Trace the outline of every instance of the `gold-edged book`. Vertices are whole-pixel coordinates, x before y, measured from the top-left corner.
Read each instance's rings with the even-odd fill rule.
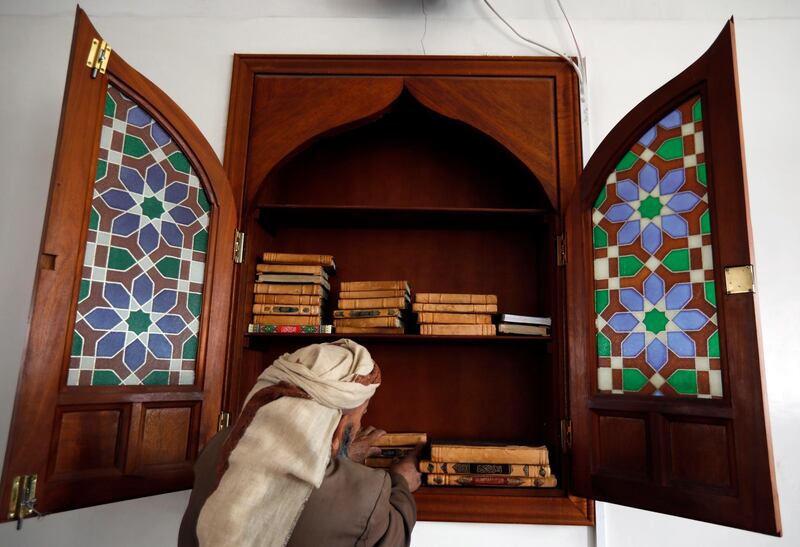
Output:
[[[439,304],[414,302],[412,305],[412,310],[417,313],[422,312],[466,313],[480,313],[493,314],[498,312],[497,304]]]
[[[404,327],[363,327],[341,326],[335,326],[335,332],[338,334],[391,334],[395,335],[404,334]]]
[[[377,298],[355,299],[338,299],[338,309],[364,309],[387,308],[399,308],[403,309],[407,308],[408,302],[405,297],[393,297],[389,298]]]
[[[545,477],[551,475],[551,469],[549,465],[516,464],[498,463],[473,463],[439,462],[428,460],[421,460],[419,463],[419,471],[425,473],[433,473],[459,475],[494,475],[528,477]]]
[[[477,294],[455,293],[416,293],[415,302],[422,303],[426,303],[443,304],[447,303],[454,304],[497,304],[497,296],[490,294]]]
[[[287,264],[256,264],[256,273],[300,274],[307,275],[318,275],[328,279],[328,274],[323,266],[313,265]]]
[[[461,444],[451,444],[433,443],[431,447],[431,460],[435,462],[493,463],[500,462],[512,464],[549,465],[549,458],[547,446],[502,445],[477,443]]]
[[[556,477],[552,475],[545,477],[521,477],[478,475],[459,475],[437,474],[427,474],[427,484],[433,486],[460,486],[483,487],[516,487],[539,488],[552,488],[557,486],[557,481]]]
[[[320,306],[296,306],[286,305],[264,304],[253,304],[253,314],[264,315],[320,315]]]
[[[381,447],[416,446],[415,445],[427,443],[427,433],[407,432],[402,433],[388,433],[379,438],[375,443],[376,446]]]
[[[323,298],[327,297],[328,292],[323,286],[315,284],[280,284],[262,283],[258,282],[254,284],[254,293],[259,294],[303,295],[308,296],[314,296]]]
[[[253,316],[253,323],[256,324],[291,325],[321,325],[321,319],[319,316],[305,315],[274,315],[258,314]]]
[[[400,317],[402,314],[402,310],[398,308],[386,308],[382,309],[347,310],[335,310],[333,314],[334,319],[353,318],[389,317]]]
[[[291,274],[268,274],[262,273],[257,275],[256,280],[258,282],[264,283],[285,284],[313,284],[323,286],[326,290],[330,290],[330,286],[329,282],[326,278],[319,275]]]
[[[496,330],[495,325],[491,324],[471,325],[447,324],[422,324],[420,327],[420,334],[425,335],[466,335],[491,336],[496,334]]]
[[[492,323],[492,316],[488,314],[449,313],[427,312],[418,312],[418,323],[423,324],[449,324],[488,325]]]
[[[410,299],[410,293],[401,289],[388,289],[384,290],[370,290],[348,291],[344,291],[340,290],[339,298],[344,299],[376,298],[404,297]]]
[[[261,304],[283,305],[298,306],[322,306],[325,301],[320,296],[310,295],[297,295],[275,294],[254,294],[254,304]]]
[[[350,318],[334,319],[334,326],[339,327],[403,327],[403,321],[397,317],[374,317],[370,318]]]
[[[265,252],[262,256],[262,262],[270,264],[287,264],[310,265],[320,265],[331,269],[335,271],[336,267],[334,257],[330,255],[318,254],[277,253],[278,252]]]
[[[402,281],[342,281],[340,285],[340,291],[361,291],[384,290],[402,290],[406,292],[410,292],[410,288],[407,281],[400,280]]]

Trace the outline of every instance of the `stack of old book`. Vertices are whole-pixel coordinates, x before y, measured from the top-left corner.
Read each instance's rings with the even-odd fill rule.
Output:
[[[491,445],[478,443],[458,444],[432,443],[431,448],[431,460],[420,460],[419,468],[421,472],[427,474],[426,483],[432,486],[477,486],[500,487],[556,487],[557,481],[551,472],[547,448],[543,446]]]
[[[404,313],[408,308],[410,300],[410,288],[407,281],[352,281],[350,282],[341,282],[337,309],[333,313],[335,332],[343,334],[369,333],[378,334],[402,334],[404,330]]]
[[[534,336],[549,336],[552,321],[550,317],[542,317],[511,314],[501,314],[499,318],[498,332],[502,334],[512,334]]]
[[[396,463],[410,452],[414,451],[418,445],[423,445],[427,443],[427,433],[387,433],[379,439],[375,446],[381,450],[380,454],[367,458],[364,464],[370,467],[385,469],[390,467]]]
[[[253,333],[331,333],[331,325],[324,325],[322,319],[330,288],[328,277],[335,272],[334,258],[328,255],[282,253],[267,252],[263,254],[262,262],[256,265],[256,280],[254,288],[253,320],[247,331]]]
[[[492,314],[497,313],[497,296],[489,294],[438,293],[417,293],[413,309],[417,314],[417,321],[420,327],[420,335],[496,335],[496,328],[492,321]]]

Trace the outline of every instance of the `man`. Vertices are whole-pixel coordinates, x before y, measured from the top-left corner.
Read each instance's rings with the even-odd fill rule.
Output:
[[[416,506],[412,494],[420,485],[420,476],[416,468],[416,453],[402,460],[387,473],[360,465],[371,452],[370,445],[385,432],[371,428],[361,431],[361,420],[380,381],[380,370],[364,347],[346,338],[332,343],[312,345],[278,358],[259,377],[233,427],[218,434],[209,443],[196,462],[194,487],[179,533],[178,547],[325,546],[407,547],[416,518]]]

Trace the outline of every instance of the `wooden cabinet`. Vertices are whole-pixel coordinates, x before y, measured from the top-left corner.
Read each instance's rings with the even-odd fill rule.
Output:
[[[2,486],[3,500],[11,497],[15,477],[37,475],[37,510],[51,512],[191,486],[191,461],[214,432],[222,409],[235,415],[259,372],[281,353],[337,335],[248,335],[254,266],[264,250],[333,254],[339,267],[331,288],[335,298],[340,280],[407,278],[415,291],[497,293],[501,312],[553,316],[551,337],[357,336],[381,365],[384,381],[370,407],[369,422],[390,430],[425,430],[431,437],[547,444],[559,485],[556,489],[421,488],[416,497],[423,520],[592,524],[594,498],[775,534],[780,533],[751,293],[726,294],[724,267],[750,265],[731,24],[699,62],[641,104],[615,128],[582,172],[577,80],[566,63],[550,58],[235,56],[224,170],[192,123],[166,96],[113,53],[104,73],[85,66],[90,42],[99,36],[79,9],[26,360],[17,398]],[[664,262],[673,275],[655,299],[641,268],[659,272]],[[634,241],[650,254],[630,276],[632,260],[620,255]],[[239,261],[233,262],[236,232],[245,234]],[[705,293],[706,303],[695,309],[686,302]],[[724,231],[740,238],[735,245],[716,236]],[[685,253],[673,242],[682,238],[691,243]],[[682,271],[681,260],[703,264]]]

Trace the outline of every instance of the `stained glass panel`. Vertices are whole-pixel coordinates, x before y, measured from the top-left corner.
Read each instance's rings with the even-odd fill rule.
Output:
[[[67,385],[181,385],[194,383],[210,213],[209,201],[189,161],[169,133],[142,108],[110,84],[107,91],[100,147],[67,381]]]
[[[696,97],[684,103],[647,131],[621,159],[597,198],[593,211],[594,278],[599,391],[618,394],[635,393],[662,396],[708,398],[722,397],[722,387],[710,223],[703,135],[702,106],[700,98]]]

